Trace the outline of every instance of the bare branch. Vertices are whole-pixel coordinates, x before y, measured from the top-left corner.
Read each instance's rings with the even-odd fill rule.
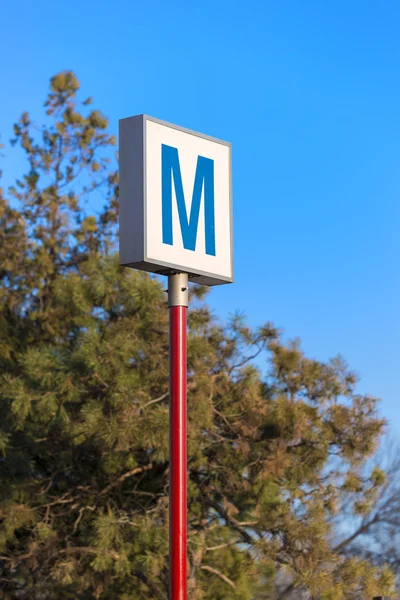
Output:
[[[379,521],[379,516],[376,514],[372,519],[362,523],[358,529],[354,533],[344,540],[335,546],[333,549],[334,552],[340,552],[353,541],[358,537],[363,534],[364,534],[369,530],[371,526]]]
[[[164,394],[148,402],[140,407],[141,410],[153,404],[160,402],[169,396],[169,393],[164,393]]]
[[[209,498],[210,503],[220,515],[228,523],[239,533],[240,533],[245,542],[251,545],[254,545],[254,540],[250,535],[239,522],[230,515],[229,515],[227,511],[216,502]]]
[[[227,547],[229,547],[238,543],[240,541],[238,540],[234,540],[234,541],[226,543],[211,547],[206,547],[204,551],[206,552],[218,550]]]
[[[200,567],[202,570],[207,571],[213,574],[214,574],[233,588],[236,589],[236,586],[234,582],[225,575],[216,569],[206,565],[204,565]]]
[[[143,473],[153,468],[153,464],[151,463],[144,467],[138,467],[131,470],[125,473],[101,491],[99,495],[101,496],[105,495],[114,488],[118,486],[122,483],[128,478],[138,474]]]

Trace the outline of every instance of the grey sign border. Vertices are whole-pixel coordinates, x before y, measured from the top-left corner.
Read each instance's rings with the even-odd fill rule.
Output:
[[[234,282],[234,254],[233,231],[233,204],[232,181],[232,144],[224,140],[214,137],[144,114],[134,116],[119,120],[121,128],[121,121],[133,119],[137,120],[142,119],[142,150],[143,154],[142,173],[143,197],[144,201],[143,214],[143,225],[144,229],[143,246],[143,261],[128,264],[122,263],[126,266],[130,266],[145,270],[152,271],[151,266],[161,266],[159,274],[167,274],[171,272],[185,272],[189,274],[189,279],[196,283],[208,285],[215,285]],[[230,247],[231,277],[227,277],[196,269],[190,272],[178,265],[156,259],[148,258],[147,253],[147,193],[146,186],[147,182],[146,139],[146,125],[147,121],[153,122],[160,125],[216,143],[229,147],[229,198],[230,220]]]

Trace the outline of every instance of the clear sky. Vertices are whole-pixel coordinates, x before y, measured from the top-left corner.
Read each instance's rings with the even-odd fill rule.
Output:
[[[243,3],[233,0],[146,0],[70,0],[66,3],[47,0],[0,0],[0,132],[4,142],[11,136],[11,124],[25,108],[39,119],[50,76],[63,69],[73,69],[81,82],[84,94],[94,96],[96,105],[110,118],[112,131],[117,131],[118,119],[143,112],[232,142],[234,162],[235,284],[214,289],[209,299],[217,314],[224,316],[238,309],[246,312],[252,326],[271,320],[290,337],[299,336],[308,355],[324,360],[340,352],[363,379],[359,390],[383,397],[382,410],[400,434],[399,378],[400,374],[400,236],[400,4],[395,0],[301,0],[255,0]],[[20,171],[22,164],[7,147],[3,164],[6,182]]]

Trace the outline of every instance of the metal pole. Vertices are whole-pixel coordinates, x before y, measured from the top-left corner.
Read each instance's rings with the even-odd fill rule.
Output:
[[[169,478],[169,511],[170,516],[169,561],[170,600],[187,600],[187,380],[187,318],[188,296],[188,275],[179,273],[168,276],[168,293],[170,340],[169,356],[170,360],[170,415],[169,419],[170,445]]]

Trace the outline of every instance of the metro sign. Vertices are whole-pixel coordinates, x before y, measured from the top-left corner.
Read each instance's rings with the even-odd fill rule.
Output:
[[[145,115],[141,115],[120,120],[119,160],[120,164],[120,264],[130,267],[161,274],[176,272],[188,273],[191,281],[208,285],[233,282],[232,220],[231,147],[229,143],[164,122]]]

